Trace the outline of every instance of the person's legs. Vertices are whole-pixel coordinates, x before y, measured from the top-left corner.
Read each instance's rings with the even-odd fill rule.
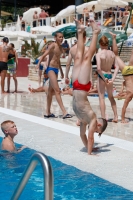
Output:
[[[133,66],[133,49],[131,55],[129,62],[129,66]]]
[[[86,84],[90,81],[91,81],[91,68],[92,70],[91,60],[93,56],[96,51],[96,47],[97,43],[98,35],[100,31],[99,27],[97,25],[94,21],[90,21],[90,24],[93,30],[93,36],[89,50],[84,54],[82,60],[83,60],[82,63],[82,67],[80,68],[80,72],[78,78],[79,83]],[[81,43],[81,39],[79,42],[79,46]],[[84,46],[84,41],[83,44]],[[83,41],[83,38],[82,39]]]
[[[10,78],[10,73],[7,73],[7,91],[9,94],[10,90],[10,80],[11,76]]]
[[[15,85],[15,91],[13,92],[17,92],[17,90],[18,82],[16,77],[16,73],[12,75],[14,76],[13,77]]]
[[[102,79],[98,78],[97,84],[99,97],[99,101],[101,113],[101,117],[105,119],[106,119],[105,110],[106,109],[105,106],[105,101],[104,97],[105,91],[105,83]]]
[[[86,148],[87,148],[88,142],[86,134],[85,135],[86,129],[86,124],[85,124],[81,122],[80,123],[80,136],[82,141]]]
[[[8,70],[2,70],[1,73],[1,93],[6,93],[4,90],[5,83],[5,79],[7,71]]]
[[[40,88],[41,82],[42,70],[39,70],[38,75],[39,75],[38,79],[39,85]]]
[[[116,34],[114,34],[111,32],[109,32],[112,37],[112,45],[113,51],[116,56],[118,56],[118,49],[116,41]]]
[[[52,87],[55,93],[56,99],[63,113],[63,117],[64,116],[68,113],[67,112],[63,104],[60,93],[61,93],[59,87],[57,80],[57,77],[54,71],[50,70],[48,73],[50,85],[50,91],[48,91],[48,94],[47,101],[51,101],[49,102],[51,103],[47,102],[48,107],[47,108],[48,116],[50,113],[50,109],[52,98],[52,94],[51,87]]]
[[[113,51],[116,56],[116,61],[121,71],[122,71],[125,66],[125,64],[118,55],[118,49],[116,41],[116,35],[111,32],[110,33],[112,37],[112,45]]]
[[[47,105],[46,112],[48,117],[51,113],[50,108],[51,108],[52,98],[53,89],[49,80],[49,85],[47,93]]]
[[[121,119],[121,123],[126,123],[129,122],[125,120],[125,117],[126,109],[129,103],[132,99],[133,98],[133,94],[131,93],[127,93],[126,98],[124,102],[124,104],[122,108]]]
[[[77,45],[77,49],[74,61],[74,65],[77,66],[81,65],[83,59],[84,51],[84,47],[85,49],[84,44],[83,33],[85,29],[84,25],[80,24],[78,20],[75,19],[76,24],[77,28],[78,36]]]
[[[109,99],[111,104],[112,109],[114,113],[114,119],[111,121],[117,123],[118,121],[117,109],[115,100],[113,96],[113,83],[109,83],[111,84],[106,85],[108,96]]]
[[[40,87],[36,89],[34,88],[29,88],[27,89],[31,92],[35,92],[33,93],[38,92],[45,92],[45,91],[44,87]]]
[[[100,33],[101,29],[100,29],[95,21],[90,20],[90,24],[92,28],[93,32],[93,35],[89,50],[90,51],[86,52],[86,55],[85,53],[84,58],[87,58],[88,60],[92,59],[93,56],[96,51],[97,42],[98,34]]]

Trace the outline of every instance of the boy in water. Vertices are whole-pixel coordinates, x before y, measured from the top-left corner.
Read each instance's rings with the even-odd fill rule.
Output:
[[[14,144],[14,140],[13,142],[14,137],[18,134],[18,131],[16,126],[14,122],[9,120],[6,120],[8,121],[3,121],[5,122],[1,123],[1,127],[2,131],[5,135],[5,136],[2,142],[2,150],[8,150],[6,151],[17,152],[15,151],[19,152],[23,150],[25,147],[26,149],[26,146],[22,146],[21,148],[17,150]]]
[[[85,29],[86,28],[82,25],[75,19],[77,26],[78,37],[77,50],[75,57],[74,64],[74,68],[76,69],[75,73],[72,74],[73,90],[73,109],[76,115],[80,121],[80,134],[82,141],[87,149],[89,155],[93,154],[92,153],[94,142],[94,132],[98,132],[100,136],[103,133],[107,126],[107,122],[106,120],[101,118],[97,119],[96,115],[92,109],[89,102],[87,97],[88,93],[87,93],[91,87],[90,79],[91,65],[91,60],[96,50],[97,39],[100,32],[100,30],[95,22],[91,20],[90,25],[92,26],[93,32],[93,36],[91,44],[89,49],[85,54],[84,51],[84,44],[83,33]],[[85,133],[86,131],[86,125],[89,125],[88,140]]]

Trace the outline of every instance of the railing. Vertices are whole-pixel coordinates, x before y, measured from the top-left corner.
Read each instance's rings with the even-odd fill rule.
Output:
[[[70,15],[66,17],[67,16],[63,17],[64,16],[60,17],[61,18],[54,16],[56,17],[47,17],[46,19],[34,20],[30,22],[30,24],[25,23],[25,30],[27,30],[27,27],[29,24],[31,29],[33,26],[33,21],[36,21],[36,26],[47,25],[51,26],[55,26],[65,23],[70,23],[74,22],[73,17],[79,18],[82,17],[83,19],[83,24],[86,25],[87,25],[86,22],[86,14],[87,14],[89,13],[83,14],[76,14],[74,13]],[[120,11],[113,11],[107,10],[103,10],[101,11],[96,13],[96,20],[99,25],[103,25],[105,20],[106,20],[106,18],[104,14],[107,13],[111,13],[115,15],[115,17],[112,21],[114,22],[114,24],[112,27],[109,23],[110,27],[116,28],[114,27],[117,27],[117,20],[118,14],[120,17]],[[17,27],[17,22],[16,24],[14,23],[6,24],[6,29],[10,30],[10,29],[14,27],[14,26]]]
[[[32,157],[19,183],[11,199],[12,200],[18,200],[23,190],[31,175],[35,168],[38,163],[39,162],[40,162],[43,170],[44,180],[44,188],[45,194],[43,199],[48,200],[53,200],[53,177],[52,168],[50,163],[47,157],[42,153],[35,153]]]

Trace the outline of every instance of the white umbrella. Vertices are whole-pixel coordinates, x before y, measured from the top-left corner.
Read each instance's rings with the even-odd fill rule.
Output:
[[[34,34],[28,33],[30,32],[20,31],[16,31],[12,33],[16,33],[18,37],[19,36],[25,38],[36,38],[38,37]]]
[[[36,31],[45,33],[49,33],[50,34],[55,31],[55,28],[50,26],[40,26],[32,28],[31,29],[32,31]]]
[[[56,21],[56,17],[51,17],[51,23],[52,23]]]
[[[33,22],[33,16],[35,11],[37,11],[38,16],[41,12],[41,8],[39,7],[37,8],[32,8],[27,11],[23,13],[23,20],[30,23],[32,20]]]
[[[19,14],[18,17],[16,27],[16,31],[21,31],[21,24]]]
[[[124,1],[133,3],[133,0],[122,0]]]
[[[69,16],[71,14],[75,12],[75,5],[71,5],[66,8],[62,10],[57,14],[55,18],[57,19],[55,20],[60,20],[63,16],[64,18]]]
[[[97,1],[90,1],[92,2],[85,3],[78,6],[76,8],[77,13],[83,14],[83,9],[86,8],[89,10],[91,10],[93,5],[95,6],[95,8],[94,12],[98,12],[107,8],[109,7],[105,5],[107,4],[105,4],[103,5],[98,3]]]
[[[124,1],[120,0],[98,0],[98,3],[103,5],[107,5],[109,7],[120,6],[124,6],[128,5],[128,3]]]
[[[12,36],[16,37],[17,35],[16,31],[0,31],[0,36],[8,37]]]

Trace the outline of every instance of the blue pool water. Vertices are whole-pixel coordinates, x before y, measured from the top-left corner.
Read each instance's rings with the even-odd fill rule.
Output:
[[[122,200],[133,199],[133,192],[125,189],[117,185],[111,183],[90,173],[84,172],[74,167],[65,164],[50,157],[49,158],[53,168],[54,176],[54,200],[93,200],[97,199],[99,200],[120,199]],[[12,194],[16,187],[18,182],[28,163],[30,158],[35,151],[35,150],[26,148],[21,152],[17,154],[4,152],[2,150],[0,153],[0,200],[10,200]],[[19,200],[39,200],[43,199],[43,178],[42,180],[43,175],[41,167],[38,165],[36,169],[30,179]],[[16,144],[17,147],[20,147],[22,145]],[[2,140],[0,136],[0,144]]]

